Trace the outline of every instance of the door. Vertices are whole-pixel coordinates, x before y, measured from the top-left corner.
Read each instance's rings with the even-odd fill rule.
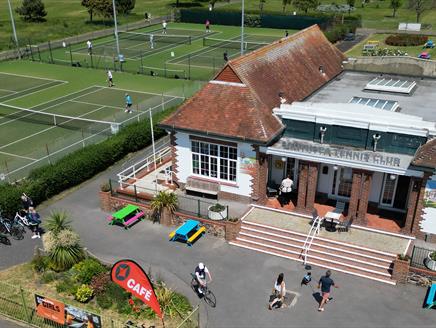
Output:
[[[345,167],[338,167],[338,169],[334,170],[332,186],[331,195],[340,198],[344,198],[348,199],[351,195],[352,181],[352,169]]]
[[[395,208],[399,209],[403,209],[407,208],[407,204],[410,184],[410,177],[406,176],[399,176],[394,199],[393,206]]]
[[[395,197],[398,180],[399,180],[397,175],[391,174],[384,174],[384,178],[380,200],[380,205],[382,205],[387,207],[391,207],[393,206]]]

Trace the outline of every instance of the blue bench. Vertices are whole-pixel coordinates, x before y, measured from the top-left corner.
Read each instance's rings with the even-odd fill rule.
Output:
[[[426,309],[430,309],[435,306],[436,306],[435,293],[436,295],[436,282],[433,282],[428,293],[428,295],[425,302],[425,307]]]
[[[185,223],[169,234],[170,241],[174,241],[178,240],[181,241],[186,242],[187,245],[191,247],[193,242],[201,235],[206,231],[205,227],[200,227],[199,222],[195,220],[187,220]]]

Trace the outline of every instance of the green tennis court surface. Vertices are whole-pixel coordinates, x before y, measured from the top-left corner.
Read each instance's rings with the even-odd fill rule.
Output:
[[[213,26],[211,33],[205,33],[203,24],[170,23],[166,35],[159,26],[152,26],[132,31],[119,33],[119,39],[120,51],[123,61],[119,60],[114,36],[105,37],[92,40],[93,47],[90,52],[85,41],[78,44],[62,44],[62,42],[51,42],[49,49],[44,51],[34,47],[30,47],[31,60],[41,61],[72,66],[108,69],[156,76],[162,76],[169,78],[199,80],[209,80],[225,64],[223,56],[226,51],[229,59],[236,58],[240,53],[240,27],[226,26]],[[244,37],[243,47],[245,52],[251,52],[284,36],[284,31],[271,29],[261,29],[247,28]]]
[[[8,180],[15,180],[23,177],[38,164],[50,163],[83,146],[104,140],[119,128],[127,124],[148,118],[150,108],[153,113],[179,104],[183,101],[183,97],[179,97],[160,94],[126,90],[99,86],[92,86],[59,98],[28,108],[23,108],[9,104],[1,99],[14,100],[14,96],[20,97],[25,90],[36,90],[40,91],[52,87],[55,83],[66,83],[63,82],[19,76],[0,73],[0,85],[3,92],[0,101],[0,174],[4,174]],[[132,113],[125,113],[124,97],[127,92],[133,99]],[[11,78],[22,83],[9,83]]]

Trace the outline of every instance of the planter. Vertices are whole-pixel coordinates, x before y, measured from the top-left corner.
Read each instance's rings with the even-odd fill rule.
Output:
[[[424,259],[424,263],[425,265],[429,270],[436,271],[436,260],[431,259],[430,254],[432,254],[433,253],[429,253],[427,257],[427,258]]]
[[[216,205],[209,206],[208,209],[208,217],[209,219],[217,221],[226,219],[228,214],[227,212],[227,208],[226,206],[222,206],[218,204],[214,204]]]

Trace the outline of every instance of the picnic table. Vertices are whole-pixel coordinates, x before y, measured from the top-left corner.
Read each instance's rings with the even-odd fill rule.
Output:
[[[144,212],[140,210],[141,209],[137,206],[130,204],[128,204],[128,205],[116,212],[109,216],[108,217],[109,225],[119,224],[123,225],[126,229],[134,223],[143,218],[144,216]]]
[[[428,292],[428,295],[425,302],[425,308],[427,309],[431,309],[431,308],[436,306],[436,282],[432,282],[432,284]]]
[[[189,219],[183,224],[175,230],[169,234],[170,241],[177,241],[177,240],[185,242],[190,248],[194,240],[206,231],[205,227],[200,227],[200,222],[195,220]]]

